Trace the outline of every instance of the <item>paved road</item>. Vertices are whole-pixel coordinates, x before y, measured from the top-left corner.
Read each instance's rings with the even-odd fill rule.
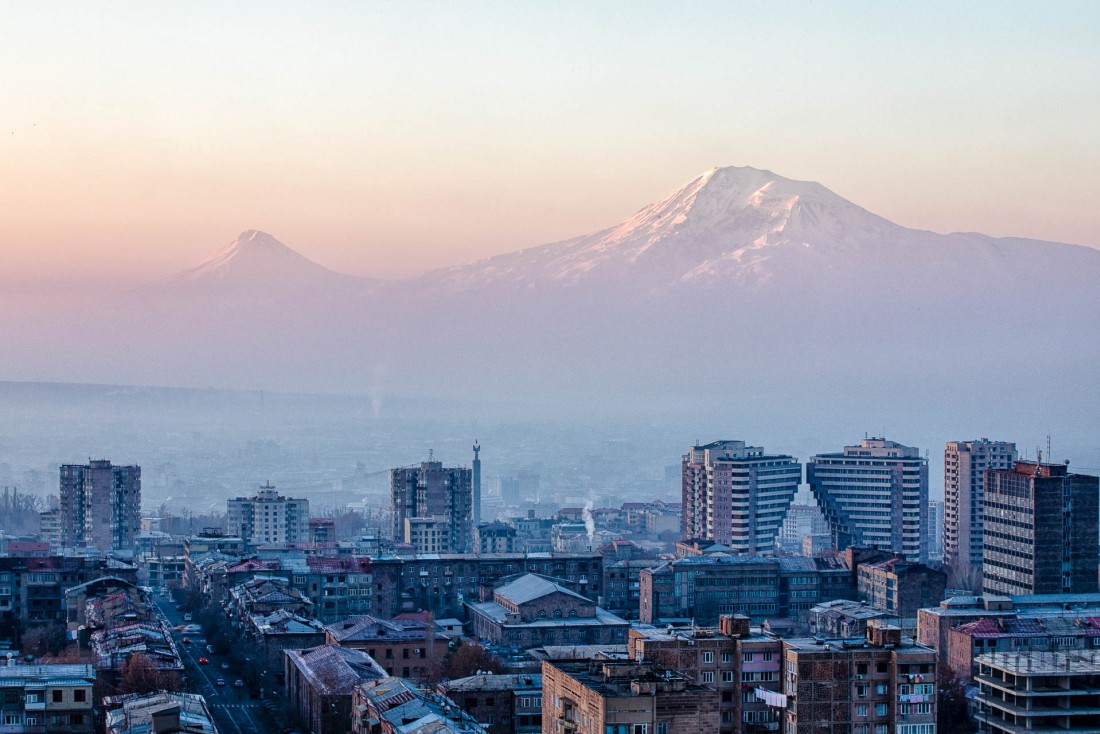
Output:
[[[181,653],[192,692],[204,695],[220,734],[279,734],[279,730],[270,713],[258,699],[250,699],[246,689],[234,688],[232,684],[238,676],[234,667],[223,671],[220,666],[222,662],[234,663],[229,656],[219,656],[206,653],[206,639],[200,634],[184,634],[177,631],[175,635],[178,648]],[[171,599],[167,597],[156,597],[156,603],[172,625],[178,627],[185,625],[182,613],[177,612]],[[209,657],[210,664],[200,665],[197,661],[199,657]],[[222,678],[227,682],[224,687],[216,686],[217,678]],[[183,637],[189,637],[193,642],[189,646],[182,643]]]

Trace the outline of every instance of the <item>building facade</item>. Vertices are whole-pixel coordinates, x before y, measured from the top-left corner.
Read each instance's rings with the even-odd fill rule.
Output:
[[[1057,593],[1095,593],[1098,589],[1097,535],[1100,518],[1100,488],[1097,477],[1069,473],[1068,466],[1016,460],[1011,470],[986,470],[985,513],[983,540],[983,588],[986,593],[1006,596]]]
[[[61,734],[91,734],[96,730],[93,713],[93,687],[96,681],[96,672],[91,665],[65,664],[25,665],[12,663],[0,666],[0,725],[6,734],[45,734],[52,731]]]
[[[393,512],[393,539],[411,544],[409,533],[416,524],[409,521],[432,519],[446,528],[446,547],[432,551],[442,553],[469,553],[473,551],[474,521],[472,471],[466,468],[444,467],[441,462],[427,461],[419,466],[393,469],[391,473],[391,493]],[[439,539],[439,533],[433,530],[433,537]]]
[[[60,516],[60,544],[67,548],[91,547],[103,550],[132,550],[141,531],[141,470],[139,466],[113,466],[109,460],[94,460],[85,465],[69,464],[60,466],[59,504]]]
[[[797,638],[784,641],[784,696],[775,703],[783,706],[783,730],[785,734],[936,734],[936,652],[902,636],[899,628],[886,625],[869,625],[866,641],[824,640],[817,638]]]
[[[279,494],[273,486],[268,483],[261,487],[258,493],[251,498],[241,497],[227,500],[227,510],[229,533],[250,542],[268,544],[306,543],[311,541],[309,500],[288,498]]]
[[[780,530],[802,478],[802,465],[792,457],[783,455],[767,455],[762,448],[749,446],[742,441],[718,441],[692,448],[682,459],[682,537],[723,543],[738,553],[755,553],[774,548]]]
[[[943,562],[951,568],[956,579],[972,579],[976,582],[982,567],[985,475],[987,470],[1010,470],[1017,457],[1017,451],[1014,443],[981,438],[975,441],[953,441],[946,444],[944,455],[944,512],[942,533],[943,541]]]
[[[926,562],[928,551],[928,465],[918,449],[880,438],[862,439],[858,446],[845,446],[842,452],[813,456],[807,464],[807,482],[830,527],[836,549],[853,545],[866,546],[897,552],[912,561]]]
[[[946,574],[941,570],[929,567],[924,564],[914,563],[897,558],[857,565],[857,592],[859,599],[876,608],[902,618],[915,619],[920,608],[937,605],[945,598]]]
[[[717,690],[694,683],[681,673],[654,664],[631,661],[543,661],[543,695],[542,734],[695,734],[718,731],[719,718]]]
[[[979,657],[974,717],[982,734],[1023,734],[1027,732],[1058,731],[1092,731],[1096,729],[1100,710],[1096,700],[1097,681],[1100,676],[1100,652],[1094,651],[1068,652],[990,653]]]

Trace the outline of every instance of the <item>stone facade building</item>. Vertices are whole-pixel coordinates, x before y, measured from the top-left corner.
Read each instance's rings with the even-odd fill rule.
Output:
[[[746,734],[777,728],[779,720],[779,711],[769,707],[752,692],[758,688],[780,693],[782,689],[782,640],[750,628],[748,618],[741,616],[721,616],[718,628],[696,627],[675,629],[638,625],[631,629],[628,645],[628,657],[632,660],[654,663],[662,667],[675,669],[694,682],[716,688],[719,698],[719,733],[724,734]]]
[[[312,734],[345,734],[352,719],[352,698],[354,689],[362,683],[387,678],[387,673],[364,651],[330,645],[323,645],[314,648],[286,651],[284,659],[284,679],[288,707]]]
[[[918,609],[939,604],[945,597],[947,576],[943,571],[896,557],[892,559],[857,565],[857,591],[859,598],[872,606],[902,618],[916,618]]]
[[[697,684],[676,671],[662,668],[654,664],[629,661],[545,661],[543,665],[543,697],[542,734],[694,734],[717,731],[719,722],[718,693],[714,688]]]
[[[1100,522],[1100,485],[1097,477],[1069,473],[1068,466],[1016,460],[1011,470],[990,470],[986,472],[983,548],[983,587],[986,594],[1011,595],[1062,593],[1093,593],[1098,591],[1097,539]]]
[[[92,734],[95,730],[93,689],[97,674],[91,665],[57,664],[32,665],[8,664],[0,666],[0,724],[6,734],[40,734],[46,732],[57,732],[61,734]]]
[[[535,734],[542,731],[542,674],[481,674],[442,682],[436,686],[436,690],[449,698],[477,720],[491,734]]]
[[[366,615],[329,624],[325,629],[326,643],[362,650],[368,654],[391,675],[419,680],[430,677],[437,670],[448,650],[449,638],[435,630],[434,625],[413,619],[382,620]]]
[[[254,543],[286,544],[291,543],[308,543],[311,539],[309,523],[310,519],[309,503],[308,499],[297,499],[281,496],[270,483],[262,486],[256,495],[250,498],[242,497],[227,500],[228,529],[231,534]]]
[[[491,600],[467,604],[474,635],[496,645],[527,648],[561,644],[606,644],[625,643],[629,623],[601,609],[591,600],[565,587],[551,579],[533,574],[524,574],[493,589]]]
[[[782,730],[787,734],[936,734],[936,651],[901,636],[899,628],[883,625],[870,625],[865,642],[800,638],[784,640],[784,698],[775,703],[784,707]]]

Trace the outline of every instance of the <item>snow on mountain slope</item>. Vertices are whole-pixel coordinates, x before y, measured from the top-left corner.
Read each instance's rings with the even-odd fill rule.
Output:
[[[747,167],[713,168],[666,198],[643,209],[621,224],[594,234],[503,255],[427,274],[427,279],[458,289],[494,284],[579,286],[587,284],[629,283],[634,288],[659,293],[680,287],[712,283],[735,283],[752,287],[799,273],[888,268],[896,264],[947,265],[963,250],[978,263],[998,267],[1015,248],[1006,241],[974,234],[945,235],[902,227],[862,208],[817,183],[791,180],[768,171]]]
[[[245,292],[270,290],[274,292],[289,290],[320,290],[370,284],[369,280],[332,271],[308,259],[267,233],[255,230],[247,230],[197,266],[175,276],[168,281],[168,285],[192,289],[210,289]]]

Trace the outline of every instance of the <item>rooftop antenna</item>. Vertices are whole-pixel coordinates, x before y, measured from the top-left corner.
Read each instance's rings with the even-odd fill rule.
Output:
[[[1051,440],[1051,436],[1048,432],[1047,437],[1047,441],[1046,448],[1048,461],[1052,461]]]
[[[433,459],[434,449],[429,449],[429,461],[430,463]]]

